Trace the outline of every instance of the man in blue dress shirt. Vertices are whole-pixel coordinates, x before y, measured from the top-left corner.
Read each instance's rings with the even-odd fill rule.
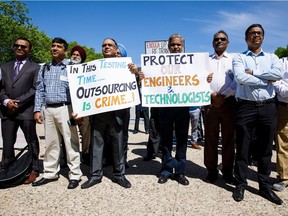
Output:
[[[233,197],[235,201],[242,201],[244,197],[244,191],[247,184],[249,143],[251,138],[252,130],[255,129],[257,139],[255,149],[257,149],[258,169],[259,194],[270,201],[276,204],[280,205],[284,202],[272,191],[269,181],[270,170],[272,151],[272,147],[276,125],[276,107],[274,99],[275,93],[273,82],[281,79],[283,75],[283,70],[282,65],[279,59],[276,55],[264,52],[261,47],[264,39],[264,28],[259,24],[253,24],[247,28],[245,35],[245,39],[249,49],[243,53],[235,55],[233,62],[234,77],[237,83],[237,87],[236,96],[237,100],[236,121],[236,144],[235,177],[236,188],[233,193]]]

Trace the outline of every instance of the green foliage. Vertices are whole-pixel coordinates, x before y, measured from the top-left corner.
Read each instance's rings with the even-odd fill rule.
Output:
[[[43,32],[40,32],[36,26],[30,24],[31,18],[27,17],[29,11],[25,3],[18,0],[6,1],[0,0],[0,60],[0,64],[10,61],[14,59],[13,51],[12,48],[13,44],[17,38],[22,37],[26,38],[30,40],[33,46],[32,52],[30,56],[35,62],[40,63],[51,61],[51,57],[50,50],[52,39]],[[102,53],[95,53],[95,49],[84,46],[82,47],[86,50],[87,58],[86,62],[97,59],[102,58]],[[76,42],[72,42],[68,44],[70,49],[78,43]]]
[[[280,58],[287,57],[288,55],[288,44],[286,48],[278,47],[275,51],[274,53]]]
[[[25,3],[17,0],[13,0],[8,3],[2,0],[0,2],[0,14],[4,16],[5,17],[10,18],[15,21],[16,21],[20,24],[25,25],[29,25],[29,21],[32,20],[25,15],[29,12],[29,11]]]

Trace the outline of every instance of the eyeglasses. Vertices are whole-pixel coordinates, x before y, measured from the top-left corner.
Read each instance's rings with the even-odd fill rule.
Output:
[[[106,43],[108,44],[102,44],[102,47],[107,47],[105,46],[111,47],[115,46],[112,44]]]
[[[227,41],[228,41],[227,38],[214,38],[213,40],[214,42],[218,42],[220,39],[222,42]]]
[[[256,35],[260,36],[263,36],[263,33],[259,31],[255,31],[251,32],[248,32],[248,35],[251,36],[258,36]]]
[[[22,49],[26,49],[28,47],[25,45],[14,44],[13,47],[13,48],[17,49],[19,47]]]
[[[179,47],[183,45],[179,43],[171,43],[170,45],[171,47],[178,46]]]

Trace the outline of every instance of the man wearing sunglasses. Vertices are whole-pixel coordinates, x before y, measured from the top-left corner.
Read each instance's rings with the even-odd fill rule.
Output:
[[[236,89],[236,82],[234,81],[232,69],[232,55],[227,53],[226,49],[229,45],[229,41],[227,33],[221,30],[214,34],[212,43],[214,50],[214,54],[210,55],[209,70],[208,82],[210,82],[210,87],[212,92],[211,97],[211,105],[205,107],[205,138],[204,159],[204,163],[208,171],[208,174],[205,181],[209,183],[214,183],[218,177],[218,146],[220,130],[221,127],[222,157],[222,172],[225,183],[233,184],[234,143],[234,129],[235,109],[236,101],[234,96]]]
[[[25,183],[33,183],[39,174],[39,162],[38,158],[39,152],[39,144],[36,132],[36,124],[33,117],[34,99],[35,98],[36,84],[38,73],[40,66],[28,57],[32,50],[32,44],[27,38],[18,38],[13,45],[13,49],[16,59],[1,66],[2,79],[0,96],[1,110],[3,117],[1,122],[2,128],[3,149],[2,160],[2,167],[3,169],[15,159],[14,147],[17,137],[18,128],[20,127],[24,134],[27,143],[30,143],[32,148],[33,165],[33,169]]]

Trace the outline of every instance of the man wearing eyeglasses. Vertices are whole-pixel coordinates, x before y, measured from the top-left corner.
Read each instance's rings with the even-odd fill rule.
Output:
[[[18,128],[20,127],[24,134],[27,143],[30,143],[32,148],[33,165],[33,169],[25,183],[29,183],[34,182],[39,173],[39,162],[38,158],[39,152],[39,144],[36,132],[36,124],[33,117],[34,99],[35,98],[36,84],[38,73],[40,66],[28,57],[32,50],[32,44],[27,38],[18,38],[13,45],[13,49],[16,59],[1,66],[2,79],[0,97],[1,110],[3,117],[1,121],[3,145],[2,164],[3,169],[15,159],[14,147],[17,137]]]
[[[249,49],[243,53],[235,55],[233,62],[234,77],[237,83],[237,87],[236,96],[237,100],[236,121],[236,143],[235,178],[236,188],[233,193],[234,200],[238,202],[244,200],[244,192],[247,185],[249,145],[251,138],[252,130],[255,130],[257,139],[254,144],[257,151],[258,167],[258,174],[259,194],[266,199],[280,206],[283,202],[272,190],[269,181],[270,169],[271,165],[272,147],[276,125],[276,118],[275,91],[273,83],[281,79],[283,75],[283,66],[277,55],[264,52],[261,47],[264,39],[264,28],[259,24],[253,24],[247,28],[245,35],[245,39]]]
[[[222,170],[221,170],[225,183],[232,184],[233,182],[234,147],[234,133],[235,111],[236,101],[234,96],[236,91],[236,83],[234,80],[232,69],[232,61],[233,55],[227,53],[226,49],[229,45],[229,41],[227,33],[221,30],[214,34],[212,43],[214,50],[214,54],[210,55],[209,70],[210,73],[207,81],[210,82],[211,94],[211,105],[205,107],[205,138],[204,159],[204,163],[208,171],[208,174],[205,180],[208,183],[214,183],[218,177],[218,151],[219,135],[221,130],[222,156]]]
[[[103,173],[103,154],[105,146],[112,148],[109,152],[113,159],[113,177],[112,181],[116,183],[125,188],[131,188],[131,183],[125,178],[125,164],[123,142],[123,130],[125,122],[127,115],[127,109],[121,109],[119,110],[113,111],[96,114],[91,117],[91,148],[92,160],[90,160],[90,176],[88,180],[81,185],[81,189],[86,189],[98,184],[102,181]],[[117,43],[114,39],[110,38],[106,38],[103,42],[102,47],[102,53],[105,58],[109,58],[118,57],[117,51],[118,49]],[[133,64],[128,64],[129,69],[133,74],[138,72],[137,66]]]

